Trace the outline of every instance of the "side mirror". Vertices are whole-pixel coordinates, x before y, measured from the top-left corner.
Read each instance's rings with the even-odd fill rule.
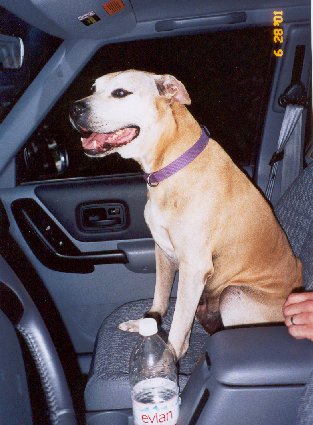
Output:
[[[22,66],[24,58],[24,45],[22,39],[18,37],[9,36],[0,34],[0,65],[4,69],[18,69]]]

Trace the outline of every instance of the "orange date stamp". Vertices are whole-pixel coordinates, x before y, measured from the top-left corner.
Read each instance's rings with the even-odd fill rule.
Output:
[[[274,10],[273,13],[273,41],[275,45],[275,47],[273,51],[273,54],[277,57],[282,57],[284,52],[283,51],[282,46],[284,39],[284,31],[282,27],[281,26],[284,20],[283,17],[283,11],[281,10]]]

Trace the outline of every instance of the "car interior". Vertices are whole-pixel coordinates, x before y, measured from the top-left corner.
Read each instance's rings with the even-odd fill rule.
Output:
[[[133,160],[126,160],[115,154],[102,158],[88,158],[83,151],[79,134],[70,124],[69,113],[72,103],[91,94],[95,80],[106,73],[134,69],[173,75],[185,84],[191,99],[189,108],[198,121],[204,125],[267,199],[287,236],[294,253],[303,263],[303,290],[313,290],[313,181],[311,11],[310,0],[261,1],[153,0],[0,0],[0,273],[0,425],[25,425],[133,425],[131,391],[128,376],[129,358],[139,335],[120,331],[117,324],[129,319],[141,317],[152,304],[156,276],[154,242],[144,218],[147,188],[140,166]],[[188,352],[178,363],[181,404],[177,425],[279,425],[312,424],[313,346],[312,341],[292,339],[283,323],[225,329],[210,336],[195,319]],[[172,290],[169,309],[162,323],[162,331],[168,334],[174,310],[178,279],[176,275]]]

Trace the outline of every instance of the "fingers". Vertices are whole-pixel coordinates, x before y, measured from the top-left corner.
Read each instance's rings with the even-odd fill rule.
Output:
[[[296,315],[302,313],[313,313],[313,300],[309,299],[311,300],[307,300],[283,306],[283,313],[285,317],[290,316]]]
[[[290,335],[297,339],[302,339],[306,338],[313,341],[313,292],[305,292],[303,293],[296,293],[290,294],[285,303],[283,307],[283,312],[285,319],[285,323],[288,328]]]
[[[308,312],[304,313],[294,314],[290,316],[286,316],[285,321],[287,327],[293,326],[306,325],[311,326],[313,330],[313,313],[311,312]]]
[[[300,293],[293,293],[289,295],[284,305],[284,307],[286,307],[291,304],[299,303],[300,302],[312,300],[313,302],[313,292],[304,292]]]
[[[296,293],[290,294],[285,303],[283,307],[283,312],[285,319],[285,323],[288,328],[288,332],[297,339],[302,339],[306,338],[313,341],[313,292],[305,292],[303,293]]]
[[[297,339],[304,339],[306,338],[312,341],[313,341],[313,329],[312,325],[292,325],[288,327],[288,331],[290,335]]]

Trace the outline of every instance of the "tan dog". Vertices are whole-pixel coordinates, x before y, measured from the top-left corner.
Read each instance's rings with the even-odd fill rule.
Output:
[[[145,210],[145,217],[156,243],[156,283],[154,299],[150,314],[165,315],[175,272],[179,269],[179,279],[176,306],[168,338],[179,359],[188,349],[190,332],[199,301],[198,311],[200,319],[211,333],[218,327],[220,316],[225,326],[283,321],[282,305],[292,289],[301,285],[301,262],[294,257],[287,239],[264,198],[215,140],[210,139],[203,151],[189,164],[154,187],[148,186],[148,200]],[[132,70],[106,75],[96,80],[94,94],[75,103],[70,114],[73,125],[81,131],[93,133],[81,139],[87,155],[104,156],[117,151],[123,158],[133,158],[139,162],[146,173],[158,170],[169,164],[195,144],[201,133],[201,127],[184,105],[190,103],[190,98],[183,84],[170,75],[158,75]],[[120,325],[121,330],[138,331],[138,319]]]

